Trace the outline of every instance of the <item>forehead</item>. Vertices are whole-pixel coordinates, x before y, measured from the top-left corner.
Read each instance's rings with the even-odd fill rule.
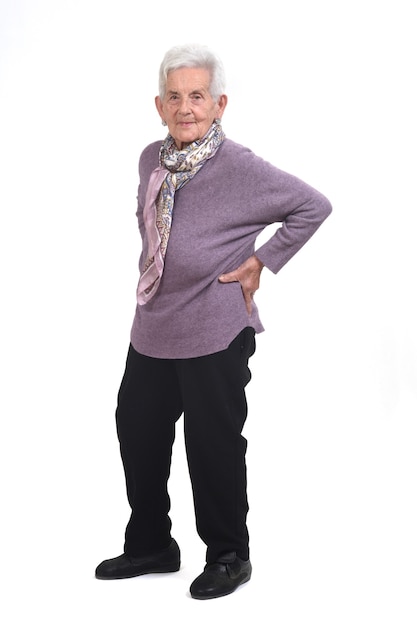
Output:
[[[180,68],[169,72],[167,76],[166,89],[168,91],[185,92],[190,92],[196,90],[204,90],[208,91],[210,86],[210,72],[204,68]]]

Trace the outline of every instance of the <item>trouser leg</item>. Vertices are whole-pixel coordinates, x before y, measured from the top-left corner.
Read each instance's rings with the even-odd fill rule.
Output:
[[[125,552],[132,556],[140,556],[168,546],[171,540],[171,521],[169,517],[170,502],[167,487],[170,471],[172,450],[175,434],[175,423],[182,413],[181,397],[173,361],[149,358],[138,353],[130,346],[126,363],[126,367],[119,392],[116,413],[117,431],[125,474],[128,500],[132,510],[125,537]]]
[[[207,546],[207,562],[213,562],[223,553],[233,551],[242,559],[249,558],[249,539],[246,520],[248,510],[245,454],[247,445],[246,439],[241,434],[247,415],[247,406],[245,388],[251,377],[247,362],[255,349],[254,331],[248,327],[234,340],[227,350],[207,356],[176,362],[183,396],[185,437],[188,463],[193,490],[197,529],[200,536]]]

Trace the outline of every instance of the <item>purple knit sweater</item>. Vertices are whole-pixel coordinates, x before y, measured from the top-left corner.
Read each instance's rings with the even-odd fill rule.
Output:
[[[159,289],[149,303],[137,307],[131,333],[131,342],[136,351],[148,356],[159,358],[191,358],[209,354],[225,349],[244,327],[251,326],[258,332],[264,331],[255,303],[249,317],[239,283],[220,283],[217,277],[235,269],[254,253],[272,272],[277,273],[284,265],[307,241],[331,212],[331,205],[323,195],[297,178],[276,168],[246,148],[226,138],[215,156],[207,162],[194,178],[176,193],[171,232],[165,259],[165,267]],[[139,266],[141,268],[146,257],[146,243],[142,216],[147,186],[151,172],[157,165],[161,141],[150,144],[143,152],[139,162],[138,219],[143,245]],[[255,240],[264,228],[273,223],[277,223],[277,232],[264,244],[255,251]]]

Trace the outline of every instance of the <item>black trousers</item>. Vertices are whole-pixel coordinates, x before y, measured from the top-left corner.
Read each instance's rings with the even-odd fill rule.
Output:
[[[248,362],[255,349],[254,329],[246,328],[235,339],[226,350],[206,356],[188,359],[156,359],[139,354],[130,345],[125,370],[119,392],[116,414],[117,430],[126,480],[127,494],[132,513],[126,529],[124,552],[132,556],[142,556],[165,547],[171,542],[170,500],[167,485],[169,476],[176,421],[184,414],[185,445],[194,501],[197,532],[207,547],[207,562],[213,562],[223,553],[233,551],[243,559],[249,558],[249,541],[246,519],[248,510],[245,454],[248,443],[241,433],[247,416],[245,387],[251,378]]]

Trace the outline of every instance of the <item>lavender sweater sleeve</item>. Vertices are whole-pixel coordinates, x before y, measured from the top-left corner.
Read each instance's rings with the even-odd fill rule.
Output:
[[[278,272],[307,241],[331,212],[331,204],[322,194],[294,176],[280,170],[233,141],[226,139],[216,154],[189,183],[176,193],[172,228],[166,256],[164,272],[158,292],[148,304],[137,307],[131,333],[131,341],[134,348],[143,354],[159,358],[189,358],[212,353],[226,348],[236,335],[246,326],[252,326],[257,333],[263,330],[256,304],[248,316],[239,283],[219,283],[218,275],[235,269],[253,253],[274,273]],[[139,165],[138,220],[143,242],[140,269],[146,254],[146,240],[143,227],[142,214],[147,183],[152,170],[158,165],[158,154],[161,143],[157,142],[147,147],[142,154]],[[269,240],[255,251],[256,239],[265,227],[277,222],[277,230]]]

